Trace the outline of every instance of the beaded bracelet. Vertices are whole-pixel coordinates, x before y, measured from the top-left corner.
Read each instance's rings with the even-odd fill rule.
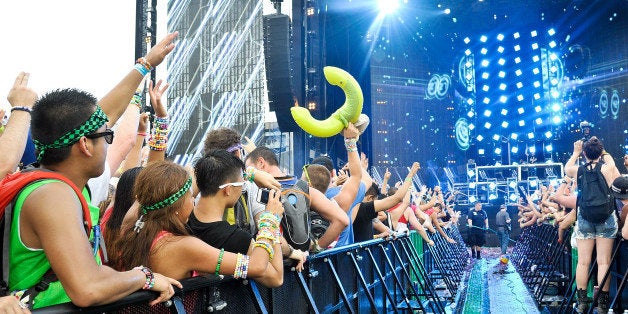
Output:
[[[268,255],[269,253],[269,258],[272,260],[274,256],[274,251],[273,247],[269,244],[263,241],[259,241],[259,240],[254,243],[254,247],[260,247],[267,251]]]
[[[223,258],[224,253],[224,249],[223,247],[220,251],[218,258],[218,259],[215,271],[215,275],[219,275],[219,272]]]
[[[149,63],[145,57],[141,57],[136,60],[136,64],[139,64],[143,66],[146,70],[150,71],[154,69],[154,67]]]
[[[28,107],[22,106],[15,106],[17,107],[12,107],[10,111],[12,112],[15,111],[22,111],[26,112],[30,114],[32,113],[32,109]]]
[[[134,270],[140,270],[145,274],[146,278],[145,285],[141,288],[144,290],[148,290],[153,288],[155,283],[155,278],[153,273],[148,267],[140,266],[139,266],[134,268]]]
[[[345,146],[348,152],[357,152],[357,139],[353,138],[347,138],[349,139],[345,139]]]
[[[254,182],[254,177],[256,169],[252,166],[248,166],[245,171],[244,176],[243,174],[244,179],[250,181],[250,182]]]
[[[237,279],[240,278],[244,279],[247,277],[249,260],[249,256],[238,253],[236,259],[236,265],[233,277]]]

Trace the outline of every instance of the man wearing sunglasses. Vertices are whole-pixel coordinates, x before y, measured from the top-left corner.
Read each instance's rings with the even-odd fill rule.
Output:
[[[168,300],[174,293],[172,284],[182,287],[178,281],[153,273],[148,268],[139,268],[123,272],[118,272],[102,264],[99,246],[89,242],[98,243],[97,228],[100,210],[94,206],[82,205],[89,201],[90,196],[85,187],[89,179],[100,176],[104,170],[108,143],[113,141],[113,132],[109,130],[107,122],[112,126],[125,110],[137,87],[149,70],[161,63],[174,47],[173,41],[178,33],[173,33],[154,46],[145,58],[129,72],[115,88],[98,102],[91,94],[74,89],[55,90],[42,97],[33,107],[31,127],[32,135],[41,168],[58,174],[66,178],[69,184],[56,180],[40,180],[27,185],[15,199],[10,240],[9,275],[9,289],[13,292],[28,292],[45,277],[51,282],[44,291],[34,294],[23,294],[21,299],[34,309],[67,302],[83,307],[113,302],[143,288],[158,292],[159,296],[150,303],[154,304]],[[75,186],[83,194],[77,194],[69,183]]]

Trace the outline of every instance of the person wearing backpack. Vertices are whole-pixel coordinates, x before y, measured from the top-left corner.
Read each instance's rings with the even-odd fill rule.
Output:
[[[303,244],[308,244],[311,251],[320,251],[327,247],[335,240],[336,240],[342,231],[349,223],[349,219],[346,213],[334,202],[326,198],[324,194],[314,188],[308,187],[307,183],[300,180],[295,176],[286,174],[279,168],[277,156],[272,150],[266,147],[260,146],[255,149],[246,156],[245,161],[247,168],[251,166],[255,168],[269,173],[275,177],[281,184],[285,210],[282,222],[283,234],[286,239],[293,248],[308,250]],[[316,241],[309,241],[310,222],[309,219],[309,208],[318,213],[329,222],[329,226],[322,236]],[[301,238],[307,238],[302,244],[294,243],[291,237],[295,235]],[[310,205],[306,208],[301,208],[296,204],[302,204],[305,200]],[[306,219],[298,219],[292,222],[290,218],[292,214]],[[294,228],[293,222],[303,227]],[[302,191],[302,189],[307,189],[307,191]]]
[[[588,273],[594,246],[597,253],[598,283],[602,280],[610,265],[613,244],[618,230],[618,224],[615,212],[615,201],[609,188],[615,178],[620,175],[610,155],[604,151],[603,143],[595,135],[585,142],[579,140],[574,143],[573,154],[565,165],[565,172],[568,176],[576,178],[578,191],[576,206],[576,230],[573,235],[577,241],[578,261],[576,272],[577,298],[577,312],[582,313],[587,311],[590,303],[587,295]],[[607,313],[609,306],[609,295],[610,281],[607,280],[604,286],[599,288],[598,313]],[[583,152],[586,160],[585,165],[577,166],[577,160]]]

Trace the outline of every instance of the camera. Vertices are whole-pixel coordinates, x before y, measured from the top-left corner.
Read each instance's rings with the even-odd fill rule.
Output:
[[[258,191],[257,196],[257,200],[258,202],[263,204],[267,204],[269,200],[269,195],[270,191],[269,189],[261,188]]]
[[[585,120],[585,121],[580,122],[579,127],[583,135],[582,141],[584,142],[588,141],[591,137],[591,129],[593,128],[593,124],[592,124]]]

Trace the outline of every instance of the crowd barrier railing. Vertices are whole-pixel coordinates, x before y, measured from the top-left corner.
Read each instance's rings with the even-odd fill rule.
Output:
[[[150,308],[148,301],[155,298],[155,294],[149,291],[139,291],[111,304],[86,308],[80,308],[68,303],[34,310],[33,313],[203,313],[219,311],[225,313],[401,313],[421,311],[425,313],[445,313],[445,303],[436,292],[430,272],[425,263],[426,254],[422,250],[422,239],[414,232],[399,234],[393,238],[367,241],[340,248],[330,249],[309,257],[304,272],[297,272],[290,266],[286,266],[283,286],[271,289],[261,286],[250,280],[235,280],[230,277],[208,275],[181,280],[184,289],[177,289],[174,297],[168,302]],[[461,254],[461,249],[439,239],[437,245],[426,250],[440,266],[440,271],[445,278],[459,276],[461,266],[450,254]],[[462,242],[457,229],[449,229],[451,236]],[[457,287],[458,282],[449,282]]]

